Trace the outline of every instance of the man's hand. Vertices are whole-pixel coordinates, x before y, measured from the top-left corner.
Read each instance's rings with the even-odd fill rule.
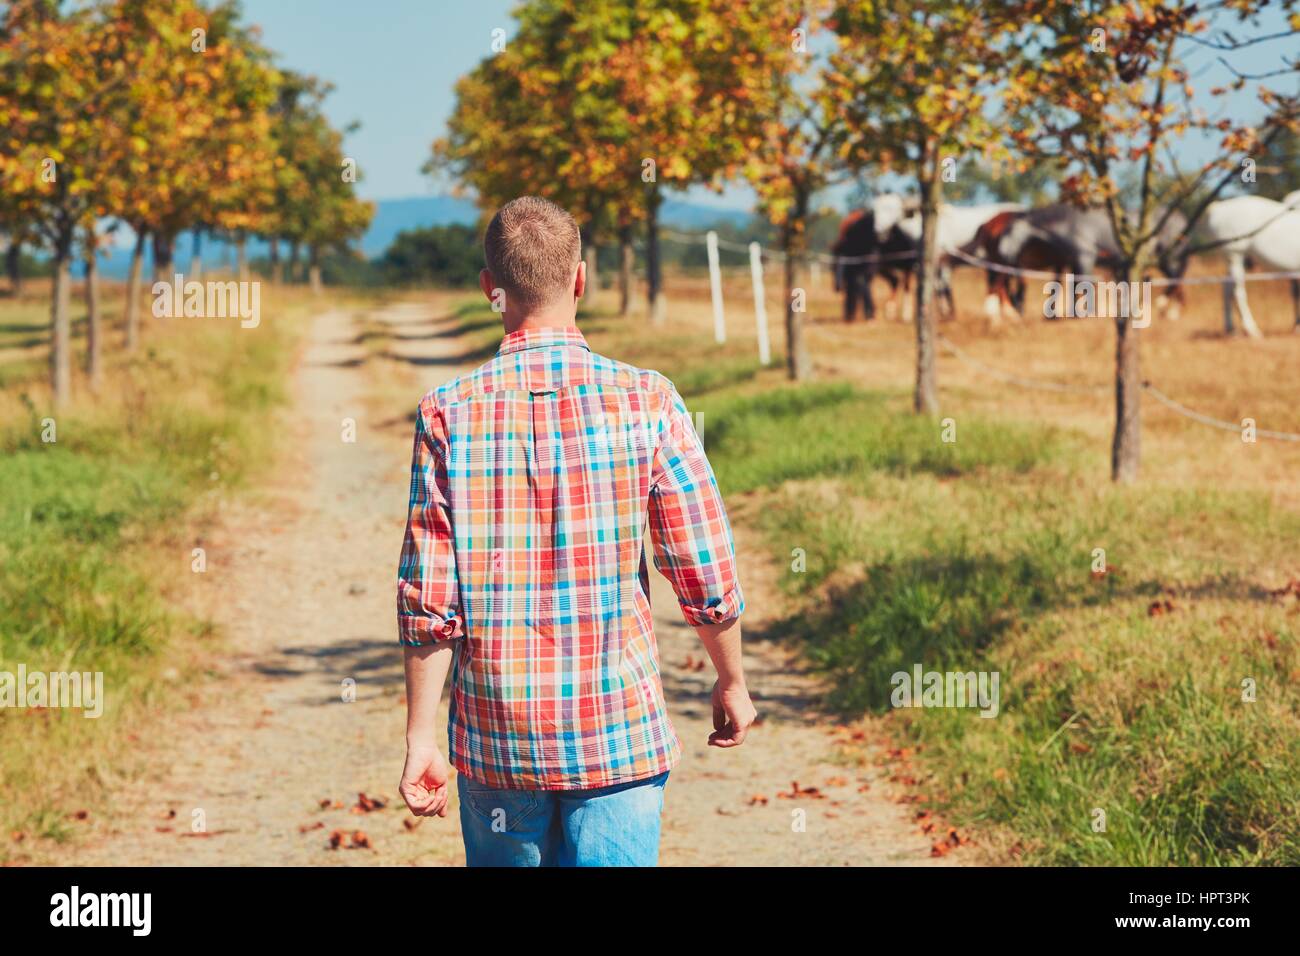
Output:
[[[446,817],[449,794],[449,771],[447,763],[440,750],[435,744],[408,744],[406,760],[398,790],[413,815],[422,817],[435,816]]]
[[[447,816],[449,767],[435,741],[434,730],[442,688],[452,659],[452,642],[445,641],[434,645],[404,647],[404,656],[407,696],[407,754],[399,790],[410,811],[417,816]]]
[[[755,708],[744,683],[734,684],[724,687],[720,681],[715,681],[712,693],[712,704],[714,732],[709,736],[708,745],[726,748],[741,745],[757,716]]]

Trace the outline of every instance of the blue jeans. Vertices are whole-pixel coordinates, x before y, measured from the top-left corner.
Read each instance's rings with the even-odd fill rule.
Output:
[[[660,835],[660,818],[668,772],[653,777],[598,789],[563,791],[490,788],[457,775],[461,822],[468,866],[530,867],[543,866],[657,866]]]

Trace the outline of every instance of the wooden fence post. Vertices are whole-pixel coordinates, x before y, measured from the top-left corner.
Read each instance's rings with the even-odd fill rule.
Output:
[[[771,361],[764,293],[761,248],[759,242],[751,242],[749,248],[752,282],[755,307],[755,314],[760,363],[765,367]]]
[[[714,323],[715,341],[719,344],[725,343],[726,335],[718,247],[718,237],[715,231],[709,230],[706,235],[707,252],[710,275],[710,284]]]

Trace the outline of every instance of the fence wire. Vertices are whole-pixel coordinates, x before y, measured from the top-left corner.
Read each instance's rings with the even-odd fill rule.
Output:
[[[937,341],[960,361],[988,376],[1019,387],[1064,394],[1098,395],[1111,391],[1112,385],[1087,385],[1057,382],[1018,375],[976,359],[940,334]],[[1141,388],[1175,413],[1207,427],[1240,434],[1243,426],[1195,410],[1172,398],[1148,381],[1141,384]],[[1056,279],[1058,274],[1003,265],[954,249],[948,253],[970,264],[991,271],[1028,278]],[[915,253],[877,254],[855,257],[842,257],[821,253],[809,253],[808,258],[831,264],[847,264],[908,258],[915,259]],[[1204,276],[1183,279],[1155,278],[1149,280],[1153,285],[1194,284],[1223,284],[1235,281],[1229,276]],[[1247,273],[1245,281],[1270,281],[1300,278],[1300,272]],[[1256,428],[1256,436],[1278,441],[1300,442],[1300,434]],[[706,240],[699,236],[662,229],[659,234],[668,240],[688,244],[697,244]],[[717,237],[718,248],[749,254],[750,246]],[[764,249],[760,244],[760,256],[769,261],[783,261],[787,258],[783,252]],[[1084,274],[1075,277],[1090,280],[1102,280],[1102,275]]]

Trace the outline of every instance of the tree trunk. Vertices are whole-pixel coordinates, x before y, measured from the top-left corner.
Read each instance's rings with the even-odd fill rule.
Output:
[[[586,289],[584,296],[588,309],[594,309],[599,291],[597,252],[597,247],[589,235],[587,240],[584,244],[584,260],[586,264]]]
[[[203,270],[201,253],[202,231],[198,229],[194,229],[192,235],[192,247],[190,267],[190,272],[187,278],[196,281],[201,280]]]
[[[99,277],[97,265],[97,250],[94,238],[90,237],[87,241],[85,260],[85,286],[84,290],[87,313],[87,363],[86,368],[91,392],[97,392],[100,383],[101,369],[102,336],[99,287]]]
[[[1116,419],[1112,450],[1112,480],[1118,483],[1129,484],[1136,480],[1139,472],[1141,443],[1140,412],[1141,387],[1138,330],[1133,327],[1131,315],[1116,318],[1117,337],[1115,390],[1116,400]],[[1134,275],[1141,276],[1144,270],[1135,268],[1130,270],[1118,270],[1114,279],[1118,282],[1126,282]]]
[[[321,270],[319,260],[319,250],[313,245],[309,251],[309,265],[308,269],[309,281],[311,292],[315,295],[321,295],[322,289]]]
[[[935,415],[939,410],[936,362],[936,337],[937,243],[938,210],[942,194],[942,181],[939,171],[938,145],[932,142],[927,147],[920,184],[922,229],[920,274],[917,285],[915,319],[917,345],[914,411],[919,414]]]
[[[145,231],[138,231],[129,266],[127,281],[125,313],[126,339],[125,346],[128,351],[132,351],[138,347],[139,337],[140,282],[143,256],[147,235]]]
[[[299,242],[293,241],[290,245],[288,261],[287,280],[290,284],[297,281],[299,256]]]
[[[619,293],[620,299],[619,316],[627,316],[630,312],[632,293],[632,280],[634,261],[634,252],[632,238],[632,230],[630,226],[622,226],[619,233],[620,266],[619,275]]]
[[[71,237],[56,241],[53,257],[54,267],[51,312],[51,384],[55,407],[65,404],[71,397],[70,325],[71,271]]]
[[[800,234],[791,226],[783,230],[785,306],[786,358],[788,377],[796,381],[806,381],[811,378],[811,365],[803,334],[803,313],[795,310],[794,293],[797,270],[803,267],[803,245]],[[802,209],[795,209],[796,222],[801,221]]]
[[[153,264],[154,281],[172,281],[171,271],[173,266],[174,236],[156,231],[152,236],[153,246]]]
[[[269,258],[272,283],[282,284],[283,280],[283,265],[279,253],[279,242],[278,238],[272,237],[269,243]]]
[[[241,232],[237,235],[235,244],[236,248],[236,266],[238,279],[242,282],[248,281],[249,275],[249,269],[246,245],[246,236]]]
[[[11,295],[16,298],[21,292],[22,283],[21,262],[22,241],[14,237],[10,242],[6,254],[6,270],[10,285]]]
[[[658,212],[661,200],[656,184],[652,184],[647,196],[647,246],[646,250],[647,266],[647,305],[652,325],[662,325],[666,317],[666,305],[661,288],[662,279],[659,244]]]

